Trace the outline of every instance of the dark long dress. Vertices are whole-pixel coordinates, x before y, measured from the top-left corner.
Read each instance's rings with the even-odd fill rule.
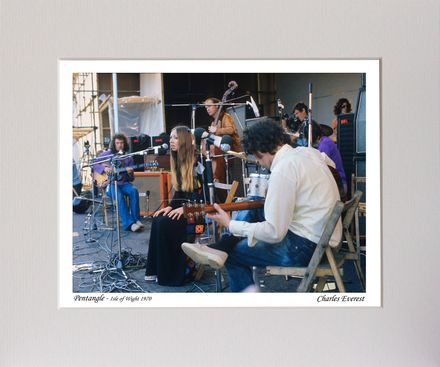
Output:
[[[146,271],[147,276],[157,275],[157,280],[159,285],[168,286],[180,286],[191,279],[189,272],[192,270],[188,267],[187,257],[182,251],[181,246],[182,242],[191,241],[195,238],[187,233],[187,224],[186,220],[183,216],[178,220],[174,220],[167,216],[153,217],[148,253]],[[180,191],[176,191],[170,204],[173,209],[181,207],[185,201],[200,201],[203,195],[201,189],[191,193]]]

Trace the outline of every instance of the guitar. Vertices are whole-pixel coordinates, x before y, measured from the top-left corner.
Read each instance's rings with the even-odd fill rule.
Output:
[[[153,161],[151,162],[147,162],[131,166],[118,168],[117,167],[116,172],[104,172],[101,174],[95,171],[93,174],[93,178],[95,182],[97,187],[100,188],[105,189],[107,186],[110,178],[115,174],[116,176],[116,181],[120,180],[120,173],[123,172],[127,171],[128,167],[133,169],[143,167],[159,167],[159,163],[157,161]],[[103,164],[106,165],[104,166],[111,167],[110,165]]]
[[[184,216],[187,220],[188,224],[198,224],[202,222],[205,214],[213,212],[217,212],[213,205],[209,205],[201,203],[184,203],[183,206],[183,212]],[[218,204],[223,210],[228,211],[236,211],[252,209],[260,208],[264,206],[264,200],[256,200],[252,201],[245,201],[234,203],[230,203]]]

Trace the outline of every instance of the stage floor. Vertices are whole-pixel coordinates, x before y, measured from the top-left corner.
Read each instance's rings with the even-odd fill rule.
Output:
[[[122,258],[126,263],[123,268],[127,278],[123,277],[120,271],[102,271],[102,269],[108,269],[117,264],[119,249],[116,230],[106,229],[112,226],[105,226],[101,210],[96,216],[94,228],[89,234],[87,230],[89,218],[86,214],[73,213],[73,234],[72,238],[73,248],[73,292],[77,293],[86,292],[147,292],[155,293],[172,292],[178,293],[193,292],[216,292],[216,278],[214,270],[209,267],[205,267],[205,271],[200,281],[194,281],[180,287],[173,287],[161,286],[154,282],[148,282],[144,280],[146,259],[148,251],[148,247],[151,224],[151,218],[145,218],[141,220],[145,227],[144,231],[135,233],[121,230],[121,238]],[[263,269],[259,269],[257,273],[260,292],[294,292],[299,284],[300,279],[266,275]],[[362,292],[361,288],[351,263],[348,263],[344,272],[344,281],[347,292]],[[228,279],[224,268],[222,274],[223,292],[229,292]],[[109,209],[108,222],[113,223],[113,213]],[[90,238],[94,240],[90,242]]]

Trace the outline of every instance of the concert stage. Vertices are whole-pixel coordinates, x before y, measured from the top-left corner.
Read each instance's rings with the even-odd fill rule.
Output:
[[[211,293],[216,292],[216,277],[213,269],[206,267],[200,280],[190,282],[180,287],[161,286],[154,282],[144,280],[146,259],[147,255],[151,224],[151,219],[147,218],[141,219],[146,228],[141,232],[135,233],[121,230],[121,238],[122,258],[125,263],[123,267],[127,280],[120,276],[120,272],[110,271],[102,272],[104,268],[110,268],[117,263],[119,251],[116,230],[106,229],[102,210],[98,210],[95,220],[96,226],[89,234],[83,229],[88,227],[87,214],[81,214],[73,213],[73,293],[80,293],[96,292],[101,293],[113,292],[148,293],[170,293],[202,292]],[[294,292],[298,287],[300,279],[266,275],[263,269],[259,269],[257,273],[260,292]],[[358,282],[355,272],[350,261],[344,269],[344,282],[347,292],[362,292],[362,288]],[[225,269],[222,269],[222,276],[223,292],[229,292],[228,277]],[[108,223],[112,223],[113,215],[111,207],[108,211]],[[97,241],[90,241],[90,238]]]

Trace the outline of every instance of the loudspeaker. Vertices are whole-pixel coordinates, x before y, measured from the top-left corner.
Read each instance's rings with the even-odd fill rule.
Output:
[[[343,166],[346,176],[347,180],[348,192],[348,197],[352,196],[351,195],[351,176],[354,171],[355,142],[355,129],[354,116],[353,112],[348,114],[342,114],[338,116],[337,133],[337,143],[338,149],[341,155]]]
[[[139,201],[141,216],[147,216],[151,215],[156,211],[167,206],[172,199],[171,186],[168,190],[168,176],[171,175],[167,172],[134,172],[135,179],[132,184],[139,190]]]
[[[129,141],[130,149],[130,153],[132,153],[144,150],[150,147],[151,145],[151,139],[148,135],[140,134],[142,135],[130,137],[130,143]],[[138,172],[144,171],[144,167],[142,167],[144,160],[143,156],[135,155],[133,156],[134,164],[137,166],[142,166],[134,169],[136,170],[134,171],[140,171]]]
[[[366,90],[365,85],[360,89],[356,112],[356,151],[359,155],[359,153],[366,153],[366,102],[365,104],[366,96]]]
[[[358,154],[355,158],[354,156],[355,172],[356,177],[366,177],[366,156]],[[359,232],[361,237],[366,235],[366,217],[360,215],[359,220]],[[361,199],[361,202],[366,202],[367,198],[366,183],[362,182],[358,182],[355,190],[360,190],[364,193]]]

